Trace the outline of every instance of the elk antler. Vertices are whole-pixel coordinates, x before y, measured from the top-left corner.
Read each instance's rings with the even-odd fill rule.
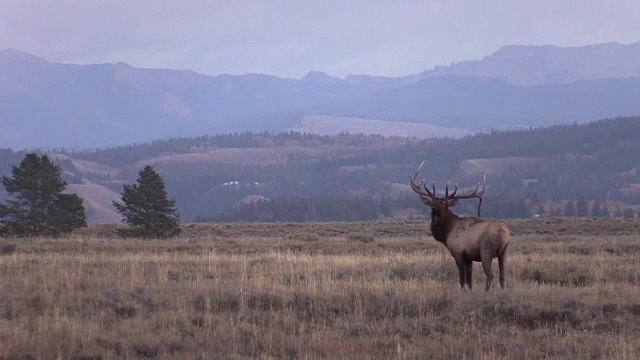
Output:
[[[481,217],[480,210],[482,202],[482,196],[486,189],[486,174],[483,174],[483,181],[478,184],[472,193],[457,195],[458,188],[457,184],[451,194],[449,194],[449,184],[446,185],[444,197],[438,197],[435,190],[435,186],[433,183],[431,192],[423,179],[419,184],[416,184],[416,179],[418,174],[425,162],[424,160],[417,169],[415,174],[409,174],[411,186],[414,192],[418,193],[425,204],[432,207],[437,205],[439,200],[444,200],[448,207],[452,207],[456,205],[459,200],[475,198],[479,198],[478,213],[478,217]]]
[[[456,195],[457,189],[457,184],[454,192],[450,195],[448,195],[448,190],[445,196],[445,200],[452,206],[459,200],[466,199],[477,198],[479,199],[478,212],[478,217],[480,217],[480,209],[482,202],[482,196],[486,189],[486,174],[483,174],[483,181],[477,185],[473,192],[469,194],[460,195]],[[481,184],[482,188],[480,189]]]
[[[429,191],[423,179],[419,184],[415,183],[418,174],[423,166],[425,161],[423,161],[417,169],[415,175],[409,174],[411,187],[412,187],[413,191],[419,194],[423,202],[428,205],[431,206],[436,198],[435,193],[435,185],[432,185],[432,191]],[[424,187],[424,192],[421,188],[421,186]]]

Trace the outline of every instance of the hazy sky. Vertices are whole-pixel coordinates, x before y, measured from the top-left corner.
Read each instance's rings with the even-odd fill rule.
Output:
[[[541,0],[535,1],[420,1],[274,0],[254,1],[232,0],[224,1],[164,0],[0,0],[0,49],[18,49],[43,57],[49,61],[80,64],[125,62],[135,67],[187,69],[210,75],[257,73],[299,78],[313,69],[341,77],[351,74],[398,76],[416,73],[453,62],[480,59],[507,44],[577,46],[607,42],[633,43],[640,40],[640,0],[584,1]]]

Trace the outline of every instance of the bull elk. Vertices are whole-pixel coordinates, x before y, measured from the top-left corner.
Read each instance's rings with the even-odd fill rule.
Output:
[[[444,196],[437,196],[434,184],[430,191],[424,180],[416,185],[416,177],[424,164],[423,160],[414,175],[410,175],[410,183],[413,191],[419,194],[421,201],[432,209],[431,232],[436,241],[444,244],[454,258],[459,272],[459,282],[462,290],[465,284],[472,290],[472,272],[473,262],[481,262],[486,276],[486,290],[488,291],[491,287],[494,275],[491,268],[493,258],[497,257],[499,266],[499,279],[501,287],[504,288],[504,274],[506,262],[506,252],[510,236],[509,228],[503,223],[496,221],[486,221],[480,219],[480,207],[486,187],[486,175],[482,184],[478,184],[473,192],[465,195],[457,193],[457,186],[450,195],[447,183]],[[481,201],[478,206],[478,217],[459,217],[450,210],[459,200],[477,198]]]

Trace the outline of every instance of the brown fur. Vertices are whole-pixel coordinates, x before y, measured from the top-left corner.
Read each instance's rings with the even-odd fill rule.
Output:
[[[425,162],[423,161],[419,166],[415,174],[409,174],[412,190],[420,195],[421,201],[432,209],[431,231],[435,239],[446,246],[454,258],[459,271],[459,281],[462,290],[465,284],[471,289],[472,281],[473,261],[481,262],[487,278],[486,287],[487,292],[491,287],[494,276],[491,267],[493,258],[497,257],[499,262],[500,280],[501,287],[504,288],[504,273],[506,265],[506,250],[509,242],[510,234],[506,224],[496,221],[486,221],[473,217],[460,217],[451,212],[450,208],[456,205],[459,200],[476,198],[480,200],[478,207],[478,217],[480,217],[480,208],[482,201],[482,196],[486,189],[486,176],[484,176],[484,183],[479,183],[473,192],[466,194],[459,194],[457,185],[451,194],[447,183],[444,196],[437,196],[434,183],[430,191],[423,179],[420,183],[416,183],[417,175]]]
[[[505,280],[504,274],[506,265],[506,253],[510,236],[509,230],[505,224],[497,221],[486,221],[473,217],[460,217],[453,213],[448,207],[443,208],[432,207],[432,215],[431,230],[434,237],[437,241],[442,243],[447,247],[454,258],[459,271],[459,281],[462,290],[465,284],[472,290],[472,279],[473,261],[481,262],[487,278],[486,283],[486,290],[490,290],[494,276],[491,267],[493,258],[497,257],[499,266],[499,279],[501,287],[504,288]]]

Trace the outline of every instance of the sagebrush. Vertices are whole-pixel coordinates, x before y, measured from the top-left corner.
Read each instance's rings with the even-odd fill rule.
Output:
[[[0,294],[0,358],[379,358],[478,358],[483,359],[588,358],[636,359],[640,354],[640,271],[637,267],[640,239],[632,233],[639,223],[632,221],[609,222],[610,234],[603,230],[604,221],[594,222],[593,236],[585,222],[580,227],[571,221],[509,222],[513,232],[505,290],[459,291],[455,265],[446,250],[429,236],[426,223],[240,224],[185,225],[181,237],[171,240],[125,240],[101,236],[107,227],[91,227],[66,239],[1,240],[0,268],[3,290]],[[367,234],[376,241],[354,241],[349,234]]]

